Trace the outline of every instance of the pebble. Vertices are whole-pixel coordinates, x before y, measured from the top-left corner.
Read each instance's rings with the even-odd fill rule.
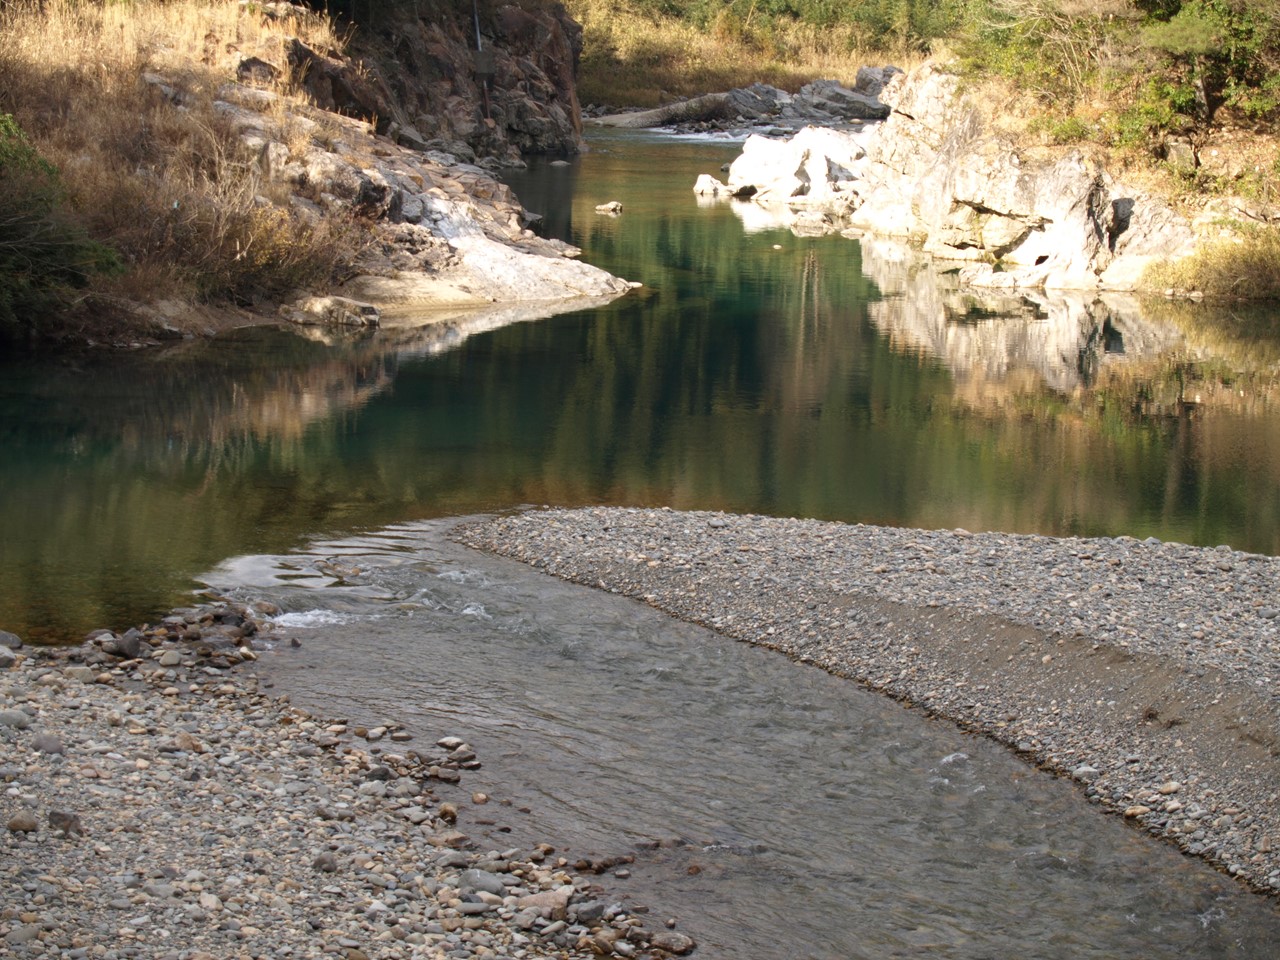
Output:
[[[14,833],[31,833],[39,830],[39,823],[35,814],[28,810],[22,810],[10,817],[7,823],[7,829]]]
[[[0,676],[0,751],[6,788],[0,795],[0,955],[25,957],[191,960],[222,958],[487,958],[491,960],[586,960],[606,944],[618,944],[617,956],[635,956],[650,937],[621,903],[601,901],[600,892],[541,844],[528,850],[483,850],[455,825],[466,818],[460,800],[487,801],[458,783],[466,771],[430,780],[425,759],[377,751],[339,721],[316,717],[268,694],[257,677],[239,674],[228,659],[215,669],[193,644],[209,642],[218,624],[203,620],[200,641],[186,641],[180,620],[164,624],[166,636],[140,629],[123,646],[152,649],[140,659],[124,659],[116,635],[97,631],[82,647],[23,656]],[[442,749],[478,760],[462,738],[443,737]]]
[[[18,709],[4,709],[0,711],[0,727],[8,727],[20,730],[25,729],[30,726],[32,719],[30,715],[23,711]]]
[[[1264,838],[1280,835],[1280,810],[1273,785],[1280,781],[1280,750],[1254,747],[1274,743],[1280,724],[1280,559],[1231,550],[1125,537],[1088,539],[884,527],[717,513],[598,507],[538,510],[463,523],[454,536],[466,545],[523,561],[558,577],[638,599],[674,616],[846,677],[1012,747],[1029,762],[1081,782],[1091,800],[1264,892],[1280,895],[1280,853]]]

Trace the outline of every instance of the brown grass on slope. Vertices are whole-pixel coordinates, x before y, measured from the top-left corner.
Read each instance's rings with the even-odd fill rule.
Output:
[[[0,113],[11,113],[43,155],[60,169],[68,200],[93,237],[117,248],[129,269],[123,276],[101,280],[89,296],[100,307],[114,302],[179,297],[247,302],[327,278],[341,252],[330,225],[308,223],[289,212],[285,197],[274,192],[213,105],[218,88],[233,79],[240,57],[271,49],[292,35],[319,49],[341,49],[342,41],[326,18],[286,14],[277,19],[232,0],[139,0],[126,4],[94,4],[63,0],[12,0],[0,10]],[[276,92],[290,95],[287,78],[272,84]]]

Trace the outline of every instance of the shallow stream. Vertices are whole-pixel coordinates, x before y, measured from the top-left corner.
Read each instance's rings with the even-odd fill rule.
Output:
[[[555,580],[514,562],[487,557],[448,541],[449,521],[431,521],[316,545],[289,555],[238,557],[210,575],[210,586],[241,599],[271,599],[287,611],[278,621],[302,646],[280,643],[262,655],[265,673],[298,704],[368,726],[393,719],[411,731],[423,752],[440,736],[464,734],[485,765],[456,787],[461,828],[499,850],[549,839],[569,861],[636,854],[627,878],[601,877],[607,891],[651,907],[655,923],[674,916],[707,958],[1074,958],[1273,957],[1280,935],[1277,905],[1099,811],[1076,786],[1034,771],[1005,750],[810,667],[670,619],[635,602]],[[475,790],[492,795],[484,806],[469,803]]]

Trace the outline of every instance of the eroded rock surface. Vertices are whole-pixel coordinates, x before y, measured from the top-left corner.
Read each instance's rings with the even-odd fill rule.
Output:
[[[1192,225],[1161,200],[1125,186],[1080,151],[1045,160],[1025,155],[1012,140],[991,129],[980,109],[961,94],[958,78],[928,61],[908,74],[888,75],[878,96],[893,109],[885,122],[856,130],[805,128],[786,141],[749,137],[723,188],[726,195],[784,207],[806,232],[815,232],[815,219],[827,233],[851,229],[911,240],[939,259],[968,262],[960,277],[968,285],[1010,289],[1134,290],[1151,260],[1190,254],[1197,242]]]

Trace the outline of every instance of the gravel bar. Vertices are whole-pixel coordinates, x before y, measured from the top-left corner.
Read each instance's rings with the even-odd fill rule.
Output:
[[[462,739],[451,735],[415,749],[411,736],[393,722],[367,729],[295,709],[250,671],[254,639],[270,626],[265,615],[242,607],[168,618],[163,626],[116,635],[103,631],[69,652],[31,650],[12,634],[0,632],[0,837],[0,956],[15,958],[229,960],[236,958],[325,958],[394,960],[492,958],[669,957],[693,950],[693,939],[659,924],[655,931],[601,888],[546,843],[531,849],[485,850],[467,835],[467,822],[497,815],[511,802],[468,791],[465,778],[481,761]]]
[[[1265,893],[1280,891],[1280,560],[1237,551],[1129,538],[1089,539],[909,529],[662,509],[591,508],[575,510],[538,510],[466,524],[455,535],[470,546],[523,561],[556,576],[643,600],[670,615],[811,663],[1006,744],[1032,763],[1079,782],[1089,799]]]

